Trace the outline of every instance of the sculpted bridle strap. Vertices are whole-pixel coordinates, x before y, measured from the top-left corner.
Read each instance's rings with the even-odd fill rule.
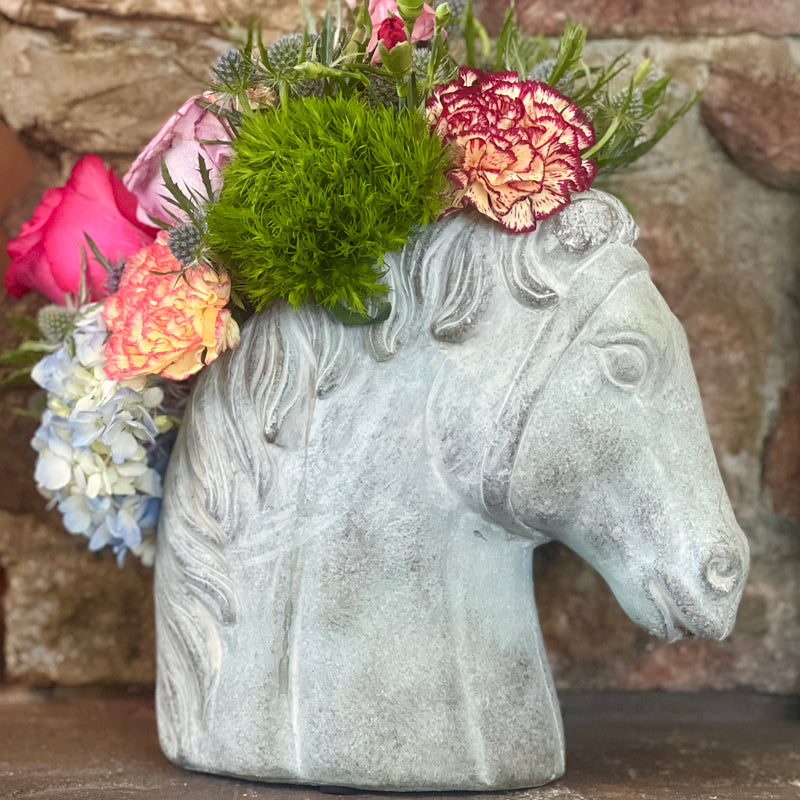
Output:
[[[506,527],[513,527],[516,523],[509,499],[512,475],[519,445],[531,411],[556,366],[591,317],[615,288],[628,277],[648,269],[644,259],[630,259],[630,246],[624,246],[627,257],[613,259],[613,250],[624,245],[613,244],[601,248],[587,261],[581,264],[567,291],[560,297],[549,318],[536,337],[524,362],[519,371],[496,421],[492,437],[487,445],[483,460],[481,481],[483,502],[489,514]]]

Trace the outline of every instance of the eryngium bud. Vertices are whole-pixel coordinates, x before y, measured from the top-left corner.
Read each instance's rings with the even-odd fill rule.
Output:
[[[47,305],[40,309],[38,313],[36,322],[40,332],[47,342],[54,344],[60,343],[64,341],[71,331],[73,327],[73,315],[65,308],[58,305]]]
[[[615,111],[620,112],[624,110],[625,117],[632,119],[640,117],[643,111],[643,98],[642,93],[638,88],[634,88],[630,94],[628,90],[621,90],[611,98],[611,106]]]
[[[549,78],[556,64],[556,59],[552,58],[548,58],[541,61],[534,65],[530,71],[527,78],[529,80],[541,82],[549,84]],[[574,77],[571,72],[567,72],[562,77],[552,88],[568,96],[572,90],[574,82]]]
[[[307,54],[303,44],[304,37],[302,33],[292,33],[279,37],[268,49],[267,54],[270,66],[274,72],[290,72],[298,64],[306,60]]]
[[[186,223],[176,226],[170,230],[168,238],[168,245],[173,256],[185,266],[189,266],[198,260],[203,242],[202,234],[195,225]]]
[[[253,66],[238,49],[233,49],[222,54],[218,59],[214,71],[217,81],[224,86],[249,86],[253,78]]]

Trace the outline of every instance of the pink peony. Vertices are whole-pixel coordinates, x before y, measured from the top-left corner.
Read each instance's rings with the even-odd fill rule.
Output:
[[[103,319],[110,333],[105,349],[105,372],[111,379],[120,380],[147,375],[158,375],[179,381],[195,373],[225,350],[237,345],[240,331],[226,306],[230,295],[230,280],[227,274],[220,275],[206,264],[187,269],[182,275],[175,273],[182,268],[169,249],[167,231],[162,231],[150,246],[127,259],[117,292],[106,300],[103,309]]]
[[[231,141],[231,133],[217,115],[198,104],[198,101],[212,102],[214,97],[210,92],[188,99],[163,126],[134,162],[123,179],[126,187],[137,196],[140,206],[140,219],[147,222],[151,216],[170,222],[167,210],[178,211],[162,198],[170,195],[164,184],[161,173],[162,162],[166,164],[169,174],[182,190],[193,190],[204,196],[204,190],[198,167],[198,157],[202,156],[210,172],[211,181],[215,191],[221,184],[221,169],[230,157],[231,147],[223,142]]]
[[[438,87],[425,106],[431,128],[450,146],[455,164],[447,175],[453,185],[449,211],[471,205],[510,230],[521,232],[533,230],[537,221],[551,215],[570,202],[571,194],[588,189],[597,172],[594,163],[581,158],[581,153],[595,142],[594,130],[579,108],[567,98],[544,83],[518,80],[516,73],[486,73],[462,66],[458,79]]]
[[[24,224],[18,237],[8,243],[7,250],[11,260],[5,278],[6,289],[12,297],[20,297],[30,290],[38,291],[57,304],[65,304],[65,294],[76,294],[80,288],[82,256],[85,251],[87,264],[87,285],[92,301],[106,296],[106,270],[93,256],[86,242],[85,235],[90,237],[109,261],[116,262],[152,242],[157,230],[137,220],[137,201],[111,170],[106,168],[97,155],[87,155],[76,162],[66,186],[46,190],[31,220]]]

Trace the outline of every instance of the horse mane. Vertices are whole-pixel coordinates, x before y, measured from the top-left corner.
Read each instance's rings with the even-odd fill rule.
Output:
[[[343,384],[356,360],[366,355],[379,362],[387,361],[424,328],[436,340],[451,343],[463,342],[483,317],[499,274],[516,301],[534,309],[552,308],[568,281],[569,265],[581,264],[610,241],[634,242],[635,226],[614,197],[588,191],[530,235],[511,234],[469,210],[447,217],[417,233],[401,251],[387,255],[385,281],[390,289],[391,313],[384,323],[363,327],[345,327],[322,309],[307,304],[295,311],[278,301],[244,325],[239,346],[204,370],[193,393],[168,471],[162,519],[170,530],[158,537],[156,596],[158,615],[158,693],[160,735],[165,752],[179,762],[183,743],[191,740],[191,728],[200,723],[222,659],[221,628],[237,620],[238,595],[224,553],[241,528],[240,515],[262,505],[273,484],[282,449],[303,447],[317,398],[330,394]],[[274,531],[262,550],[278,547],[282,531]],[[230,385],[243,388],[235,393],[228,392]]]

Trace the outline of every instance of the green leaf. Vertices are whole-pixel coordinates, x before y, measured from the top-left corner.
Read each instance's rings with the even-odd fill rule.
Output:
[[[98,246],[88,234],[84,234],[84,237],[94,257],[98,263],[102,265],[106,272],[109,273],[113,270],[115,265],[111,263],[109,259],[100,251]]]
[[[511,47],[511,42],[516,32],[517,28],[512,9],[508,8],[505,13],[503,25],[496,44],[496,55],[494,65],[494,70],[497,71],[504,69],[510,69],[507,65],[508,61],[508,52]]]
[[[197,99],[196,104],[220,118],[227,121],[236,130],[241,122],[241,113],[233,109],[224,108],[216,103],[201,99]]]
[[[668,85],[671,79],[671,75],[666,75],[661,78],[642,91],[642,97],[644,108],[648,112],[647,117],[651,116],[664,102]]]
[[[41,342],[25,342],[14,350],[4,350],[0,355],[0,364],[6,365],[23,364],[33,364],[39,361],[43,355],[52,352],[55,348],[52,344]]]
[[[6,321],[15,328],[21,331],[27,336],[34,339],[40,339],[41,335],[34,317],[24,316],[7,316]]]
[[[542,37],[533,38],[523,34],[517,23],[513,5],[506,12],[503,26],[497,40],[494,67],[495,71],[506,70],[516,72],[521,80],[526,80],[528,75],[535,64],[545,58],[547,51],[547,44]]]
[[[618,75],[624,70],[627,65],[623,55],[615,57],[606,67],[599,69],[591,69],[581,64],[576,71],[576,84],[570,96],[574,103],[585,110],[598,102],[598,96],[611,82]]]
[[[568,20],[564,32],[559,40],[556,56],[556,62],[547,82],[554,87],[566,74],[576,72],[580,65],[587,34],[587,28],[581,25],[576,25]]]
[[[480,43],[481,57],[480,61],[487,58],[490,52],[491,44],[487,31],[474,14],[473,0],[468,0],[464,15],[464,37],[466,53],[465,64],[474,67],[482,66],[479,60],[476,50],[476,43]]]
[[[161,166],[161,176],[169,195],[163,195],[162,198],[167,202],[181,210],[199,229],[202,225],[203,214],[200,209],[200,198],[191,194],[188,195],[182,191],[172,177],[166,164],[163,160]],[[177,223],[181,219],[172,212],[167,212]]]
[[[31,376],[31,372],[33,364],[13,371],[9,374],[0,379],[0,387],[8,387],[19,386],[32,381]],[[20,415],[27,416],[35,416],[26,411]],[[20,414],[22,410],[16,409],[12,409],[15,413]]]
[[[210,172],[205,160],[200,152],[198,155],[198,168],[206,195],[206,199],[210,201],[213,199],[214,191],[210,176]]]
[[[599,172],[608,173],[623,168],[648,153],[695,104],[702,97],[702,92],[698,92],[689,99],[676,111],[661,121],[652,136],[641,142],[624,147],[620,147],[613,153],[609,155],[601,155],[596,158]]]

